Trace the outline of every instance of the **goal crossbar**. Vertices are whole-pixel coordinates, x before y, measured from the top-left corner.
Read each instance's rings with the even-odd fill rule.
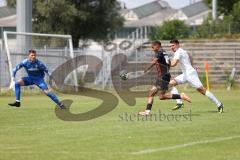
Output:
[[[18,32],[8,31],[4,31],[4,34],[8,35],[7,34],[23,35],[37,36],[50,37],[54,37],[58,38],[56,37],[63,38],[72,38],[72,36],[70,35],[66,35],[56,34],[52,34],[38,33],[23,32]]]

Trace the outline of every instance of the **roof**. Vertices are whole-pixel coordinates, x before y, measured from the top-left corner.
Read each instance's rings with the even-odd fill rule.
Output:
[[[209,10],[208,6],[203,2],[199,1],[200,2],[194,3],[181,9],[182,12],[188,17],[192,17],[201,13]]]
[[[16,18],[17,20],[16,15],[11,15],[13,16],[4,17],[0,18],[0,27],[16,27],[16,20],[17,22]]]
[[[6,26],[16,26],[16,10],[15,8],[11,8],[6,6],[2,7],[0,7],[0,25],[1,27]]]
[[[169,17],[170,17],[177,12],[177,10],[171,9],[166,9],[162,10],[158,11],[160,12],[154,13],[154,14],[149,16],[136,21],[125,21],[125,22],[124,26],[127,27],[134,27],[149,26],[153,26],[160,25],[165,21],[169,19]]]
[[[6,6],[2,7],[0,7],[0,18],[11,16],[16,14],[16,9],[14,8],[10,8]]]
[[[121,9],[120,12],[121,15],[124,15],[129,12],[129,9]]]
[[[132,9],[133,12],[137,15],[139,19],[141,19],[148,16],[160,11],[161,10],[165,8],[168,8],[169,7],[168,3],[165,2],[160,0],[155,0],[157,1],[154,1],[150,3],[148,3],[139,7]]]

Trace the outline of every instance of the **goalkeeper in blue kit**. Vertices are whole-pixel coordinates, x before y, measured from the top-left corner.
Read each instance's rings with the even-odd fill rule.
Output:
[[[12,77],[14,80],[17,72],[17,71],[23,67],[26,71],[28,75],[27,77],[24,77],[20,79],[21,80],[15,82],[15,91],[16,101],[13,103],[8,104],[11,106],[18,107],[20,107],[21,103],[20,105],[21,86],[25,86],[34,85],[38,86],[47,96],[51,98],[51,100],[55,102],[59,108],[60,107],[61,109],[65,109],[65,107],[59,100],[54,93],[49,90],[47,85],[44,80],[45,72],[49,77],[51,80],[51,76],[49,73],[47,68],[41,61],[36,58],[36,51],[34,50],[29,50],[28,57],[29,58],[25,59],[13,69],[13,73]]]

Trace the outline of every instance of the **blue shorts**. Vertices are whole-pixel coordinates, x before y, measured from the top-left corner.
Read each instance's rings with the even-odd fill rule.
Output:
[[[47,90],[48,88],[48,87],[43,78],[39,78],[29,77],[23,77],[22,79],[24,82],[24,86],[35,85],[36,85],[42,90]]]

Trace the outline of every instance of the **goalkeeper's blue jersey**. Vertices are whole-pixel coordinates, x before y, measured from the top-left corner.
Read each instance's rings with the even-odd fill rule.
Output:
[[[30,78],[44,78],[46,72],[49,75],[47,67],[39,60],[37,59],[33,62],[29,61],[31,60],[25,59],[23,61],[16,66],[13,70],[13,76],[14,78],[18,70],[22,68],[23,67],[24,67],[27,73]]]

